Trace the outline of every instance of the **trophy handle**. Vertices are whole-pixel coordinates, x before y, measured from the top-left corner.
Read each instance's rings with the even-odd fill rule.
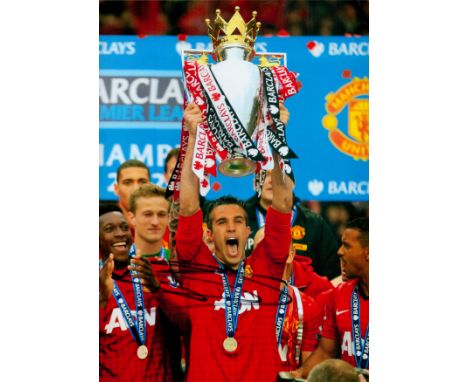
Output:
[[[287,67],[287,54],[284,52],[266,52],[258,53],[256,52],[251,62],[263,67],[266,66],[283,66]],[[210,63],[214,64],[218,62],[214,59],[214,53],[212,50],[190,49],[185,49],[181,51],[182,67],[183,63],[188,60],[194,60],[200,63],[205,64]]]
[[[188,49],[183,49],[181,52],[182,68],[185,61],[192,60],[196,61],[199,63],[203,64],[212,63],[216,63],[216,62],[213,57],[214,53],[214,52],[210,50]]]
[[[287,54],[283,52],[265,52],[261,53],[256,53],[253,61],[258,59],[258,65],[261,67],[282,66],[287,67]]]

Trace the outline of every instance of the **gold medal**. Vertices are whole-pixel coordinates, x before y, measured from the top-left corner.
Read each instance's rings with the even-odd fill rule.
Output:
[[[142,345],[137,348],[137,355],[139,359],[146,359],[146,358],[148,354],[148,348],[144,345]]]
[[[232,353],[236,351],[238,345],[236,339],[233,337],[227,337],[223,342],[223,346],[224,350],[230,353]]]

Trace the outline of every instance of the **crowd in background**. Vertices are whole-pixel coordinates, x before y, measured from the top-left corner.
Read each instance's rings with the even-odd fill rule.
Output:
[[[369,202],[325,202],[313,201],[307,200],[309,201],[302,201],[301,204],[310,210],[320,215],[328,224],[336,236],[336,239],[339,241],[343,232],[344,228],[348,222],[359,217],[369,218]]]
[[[215,9],[220,9],[225,18],[229,17],[235,5],[240,6],[240,11],[245,19],[250,19],[251,11],[256,10],[258,14],[257,19],[262,22],[261,36],[276,35],[290,35],[294,36],[307,35],[332,36],[353,35],[362,35],[367,36],[369,32],[369,1],[309,0],[195,0],[141,1],[129,0],[100,0],[99,4],[100,22],[99,30],[102,35],[116,34],[145,36],[146,35],[206,35],[205,18],[215,19]]]

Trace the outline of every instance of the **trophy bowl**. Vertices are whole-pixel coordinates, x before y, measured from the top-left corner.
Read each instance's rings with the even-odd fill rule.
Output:
[[[246,60],[249,56],[249,53],[244,46],[235,44],[225,48],[221,52],[219,58],[220,62],[216,63],[212,67],[213,74],[239,120],[245,128],[247,135],[251,137],[257,125],[258,119],[258,108],[259,104],[258,100],[260,87],[260,76],[258,66]],[[245,156],[239,149],[235,149],[228,158],[221,162],[217,169],[224,175],[235,177],[246,176],[256,171],[256,163]]]

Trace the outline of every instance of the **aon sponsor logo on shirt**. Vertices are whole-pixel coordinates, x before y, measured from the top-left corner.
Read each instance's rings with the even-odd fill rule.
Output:
[[[351,357],[354,356],[354,342],[352,338],[351,332],[347,331],[345,331],[343,335],[343,338],[341,346],[341,354],[343,355],[347,355]],[[363,349],[365,345],[365,343],[364,339],[361,339],[361,345]]]
[[[126,331],[128,329],[128,325],[127,325],[124,317],[119,307],[113,308],[113,310],[109,320],[105,327],[106,334],[111,334],[114,329],[118,328],[122,331]],[[156,322],[156,307],[151,307],[149,312],[145,308],[145,317],[147,325],[154,326]],[[131,313],[133,318],[136,319],[136,311],[132,309]]]
[[[258,310],[260,309],[260,306],[257,292],[255,289],[252,293],[246,292],[243,293],[241,299],[241,306],[238,314],[244,313],[245,311]],[[223,291],[221,299],[214,302],[214,310],[216,311],[221,309],[225,309],[225,296]]]

